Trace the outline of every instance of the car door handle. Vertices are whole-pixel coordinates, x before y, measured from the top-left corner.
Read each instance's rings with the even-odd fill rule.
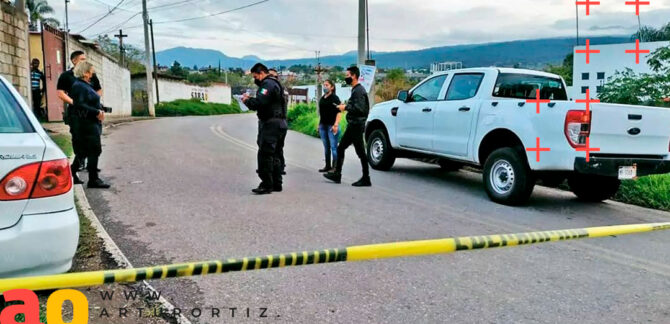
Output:
[[[425,108],[421,111],[424,112],[430,112],[433,110],[430,108]]]
[[[464,107],[460,107],[459,110],[461,112],[465,112],[470,111],[471,108],[466,106],[462,106]]]

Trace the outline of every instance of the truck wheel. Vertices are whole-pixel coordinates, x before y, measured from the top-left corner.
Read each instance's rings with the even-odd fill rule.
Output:
[[[495,202],[507,205],[519,205],[527,202],[533,190],[535,184],[535,180],[524,156],[520,154],[518,150],[508,147],[498,149],[492,152],[487,159],[484,166],[483,175],[486,191],[490,199]]]
[[[456,171],[462,168],[464,164],[453,161],[446,159],[438,159],[438,164],[442,169],[443,170],[449,172]]]
[[[621,183],[617,178],[591,175],[573,175],[568,179],[568,183],[573,193],[577,196],[579,200],[590,202],[599,202],[611,198],[618,190]]]
[[[377,129],[371,133],[367,140],[368,148],[367,152],[368,156],[368,160],[371,167],[376,170],[387,171],[391,169],[395,161],[395,153],[389,142],[385,133],[382,129]]]

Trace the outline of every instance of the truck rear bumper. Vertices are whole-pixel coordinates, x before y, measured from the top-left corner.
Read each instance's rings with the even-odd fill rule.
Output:
[[[595,157],[591,156],[588,163],[584,157],[579,157],[575,159],[574,168],[576,172],[584,174],[589,174],[605,176],[617,177],[618,173],[619,167],[637,165],[637,175],[642,176],[656,174],[670,173],[670,160],[636,158],[627,158]]]

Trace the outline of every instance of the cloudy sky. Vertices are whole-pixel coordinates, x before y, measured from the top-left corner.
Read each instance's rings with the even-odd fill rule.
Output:
[[[149,13],[155,24],[155,37],[157,51],[179,46],[215,49],[236,57],[255,55],[265,59],[311,57],[317,49],[322,55],[339,54],[356,49],[358,0],[270,0],[248,8],[218,15],[218,13],[255,3],[262,0],[148,0]],[[451,45],[575,35],[575,0],[471,0],[467,1],[445,0],[369,0],[371,51],[397,51]],[[90,39],[99,34],[116,34],[121,27],[128,36],[125,41],[143,47],[143,36],[140,0],[70,0],[70,28],[73,33],[81,33]],[[601,0],[602,5],[592,7],[590,16],[586,16],[584,7],[580,8],[580,35],[627,35],[636,31],[638,25],[634,7],[625,5],[626,0]],[[670,0],[651,0],[651,6],[642,6],[641,11],[641,24],[657,27],[670,22]],[[48,0],[56,11],[55,17],[64,22],[64,0]],[[120,1],[122,5],[110,15],[95,23]],[[211,17],[182,21],[174,21],[207,16]]]

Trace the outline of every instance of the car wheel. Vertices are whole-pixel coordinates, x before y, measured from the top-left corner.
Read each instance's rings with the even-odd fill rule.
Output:
[[[487,159],[484,166],[483,175],[486,191],[490,199],[496,202],[507,205],[519,205],[527,202],[534,188],[535,181],[524,155],[520,154],[519,150],[509,147],[498,149],[491,153]]]
[[[450,172],[459,170],[464,166],[462,165],[464,164],[453,161],[446,159],[438,159],[438,164],[442,169],[442,170]]]
[[[577,196],[579,200],[591,202],[600,202],[610,198],[615,195],[619,188],[621,183],[617,178],[591,175],[583,175],[577,174],[572,176],[568,179],[568,183],[573,193]]]
[[[368,150],[367,151],[369,164],[374,170],[389,171],[395,162],[395,154],[384,131],[380,129],[373,131],[367,139]]]

